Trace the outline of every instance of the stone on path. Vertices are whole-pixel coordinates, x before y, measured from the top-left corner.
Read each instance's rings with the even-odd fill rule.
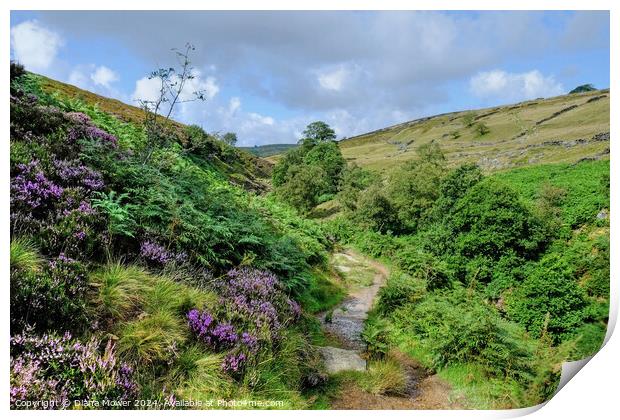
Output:
[[[360,357],[360,355],[354,350],[349,350],[332,347],[319,347],[318,349],[322,356],[327,373],[331,374],[343,371],[366,371],[366,361]]]

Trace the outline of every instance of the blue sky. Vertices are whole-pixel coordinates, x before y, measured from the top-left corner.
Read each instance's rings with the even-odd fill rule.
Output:
[[[599,88],[609,87],[609,14],[605,12],[438,12],[182,12],[12,11],[11,16],[11,58],[21,61],[29,70],[134,104],[153,95],[153,86],[146,77],[155,67],[175,65],[171,49],[192,42],[196,47],[192,60],[198,76],[191,87],[205,91],[207,101],[184,104],[175,111],[175,119],[203,126],[208,131],[237,132],[240,145],[296,142],[306,124],[320,118],[334,127],[339,137],[351,136],[415,118],[445,112],[483,107],[566,93],[577,85],[590,82]]]

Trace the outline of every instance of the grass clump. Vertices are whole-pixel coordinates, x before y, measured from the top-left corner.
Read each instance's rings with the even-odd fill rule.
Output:
[[[109,319],[110,321],[128,319],[143,304],[145,291],[149,288],[151,281],[150,275],[145,269],[135,266],[124,266],[119,262],[116,262],[108,264],[90,275],[89,281],[91,286],[94,290],[92,301],[95,310],[102,319]]]
[[[35,245],[31,240],[22,238],[13,239],[10,244],[10,263],[11,271],[31,273],[39,270],[43,261],[38,252]]]
[[[406,375],[401,366],[398,362],[389,358],[382,360],[374,360],[369,363],[367,371],[359,378],[358,383],[362,389],[374,395],[398,395],[403,394],[406,389],[407,380]]]
[[[119,329],[117,334],[119,338],[118,347],[119,353],[129,360],[133,361],[138,365],[149,365],[154,363],[167,361],[176,356],[177,346],[183,343],[187,336],[187,326],[176,316],[168,311],[162,310],[125,323]]]

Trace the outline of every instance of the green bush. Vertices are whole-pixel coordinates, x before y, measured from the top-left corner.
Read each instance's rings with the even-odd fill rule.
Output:
[[[507,308],[509,316],[527,328],[534,337],[540,337],[543,333],[548,332],[556,343],[567,337],[574,335],[576,329],[583,324],[586,303],[585,294],[575,280],[573,269],[559,256],[553,254],[545,257],[531,269],[525,280],[507,299]]]
[[[432,293],[423,301],[414,305],[407,305],[400,310],[397,317],[399,326],[418,336],[432,352],[434,368],[466,362],[480,364],[489,374],[514,377],[525,383],[532,373],[532,346],[525,339],[523,332],[515,325],[502,320],[497,311],[487,305],[474,295],[470,299],[460,288],[450,292]]]
[[[386,284],[379,290],[379,299],[377,303],[377,310],[384,315],[392,314],[392,311],[408,303],[414,303],[422,299],[426,292],[426,286],[423,280],[416,278],[397,270],[393,270],[388,278]]]

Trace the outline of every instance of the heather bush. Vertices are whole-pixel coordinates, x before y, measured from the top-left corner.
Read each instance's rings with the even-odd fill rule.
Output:
[[[29,325],[34,326],[37,331],[52,330],[60,331],[69,330],[80,330],[84,328],[88,321],[86,306],[87,277],[86,270],[83,264],[62,254],[43,265],[40,270],[13,272],[11,276],[11,293],[10,297],[11,317],[11,331],[17,331]]]
[[[52,334],[36,335],[27,330],[11,337],[10,380],[10,400],[11,408],[24,408],[25,401],[46,403],[47,407],[30,407],[56,409],[75,408],[74,401],[134,400],[139,388],[134,380],[132,367],[118,359],[115,347],[110,340],[103,350],[99,341],[94,338],[85,343],[72,338],[69,332],[61,336]]]

